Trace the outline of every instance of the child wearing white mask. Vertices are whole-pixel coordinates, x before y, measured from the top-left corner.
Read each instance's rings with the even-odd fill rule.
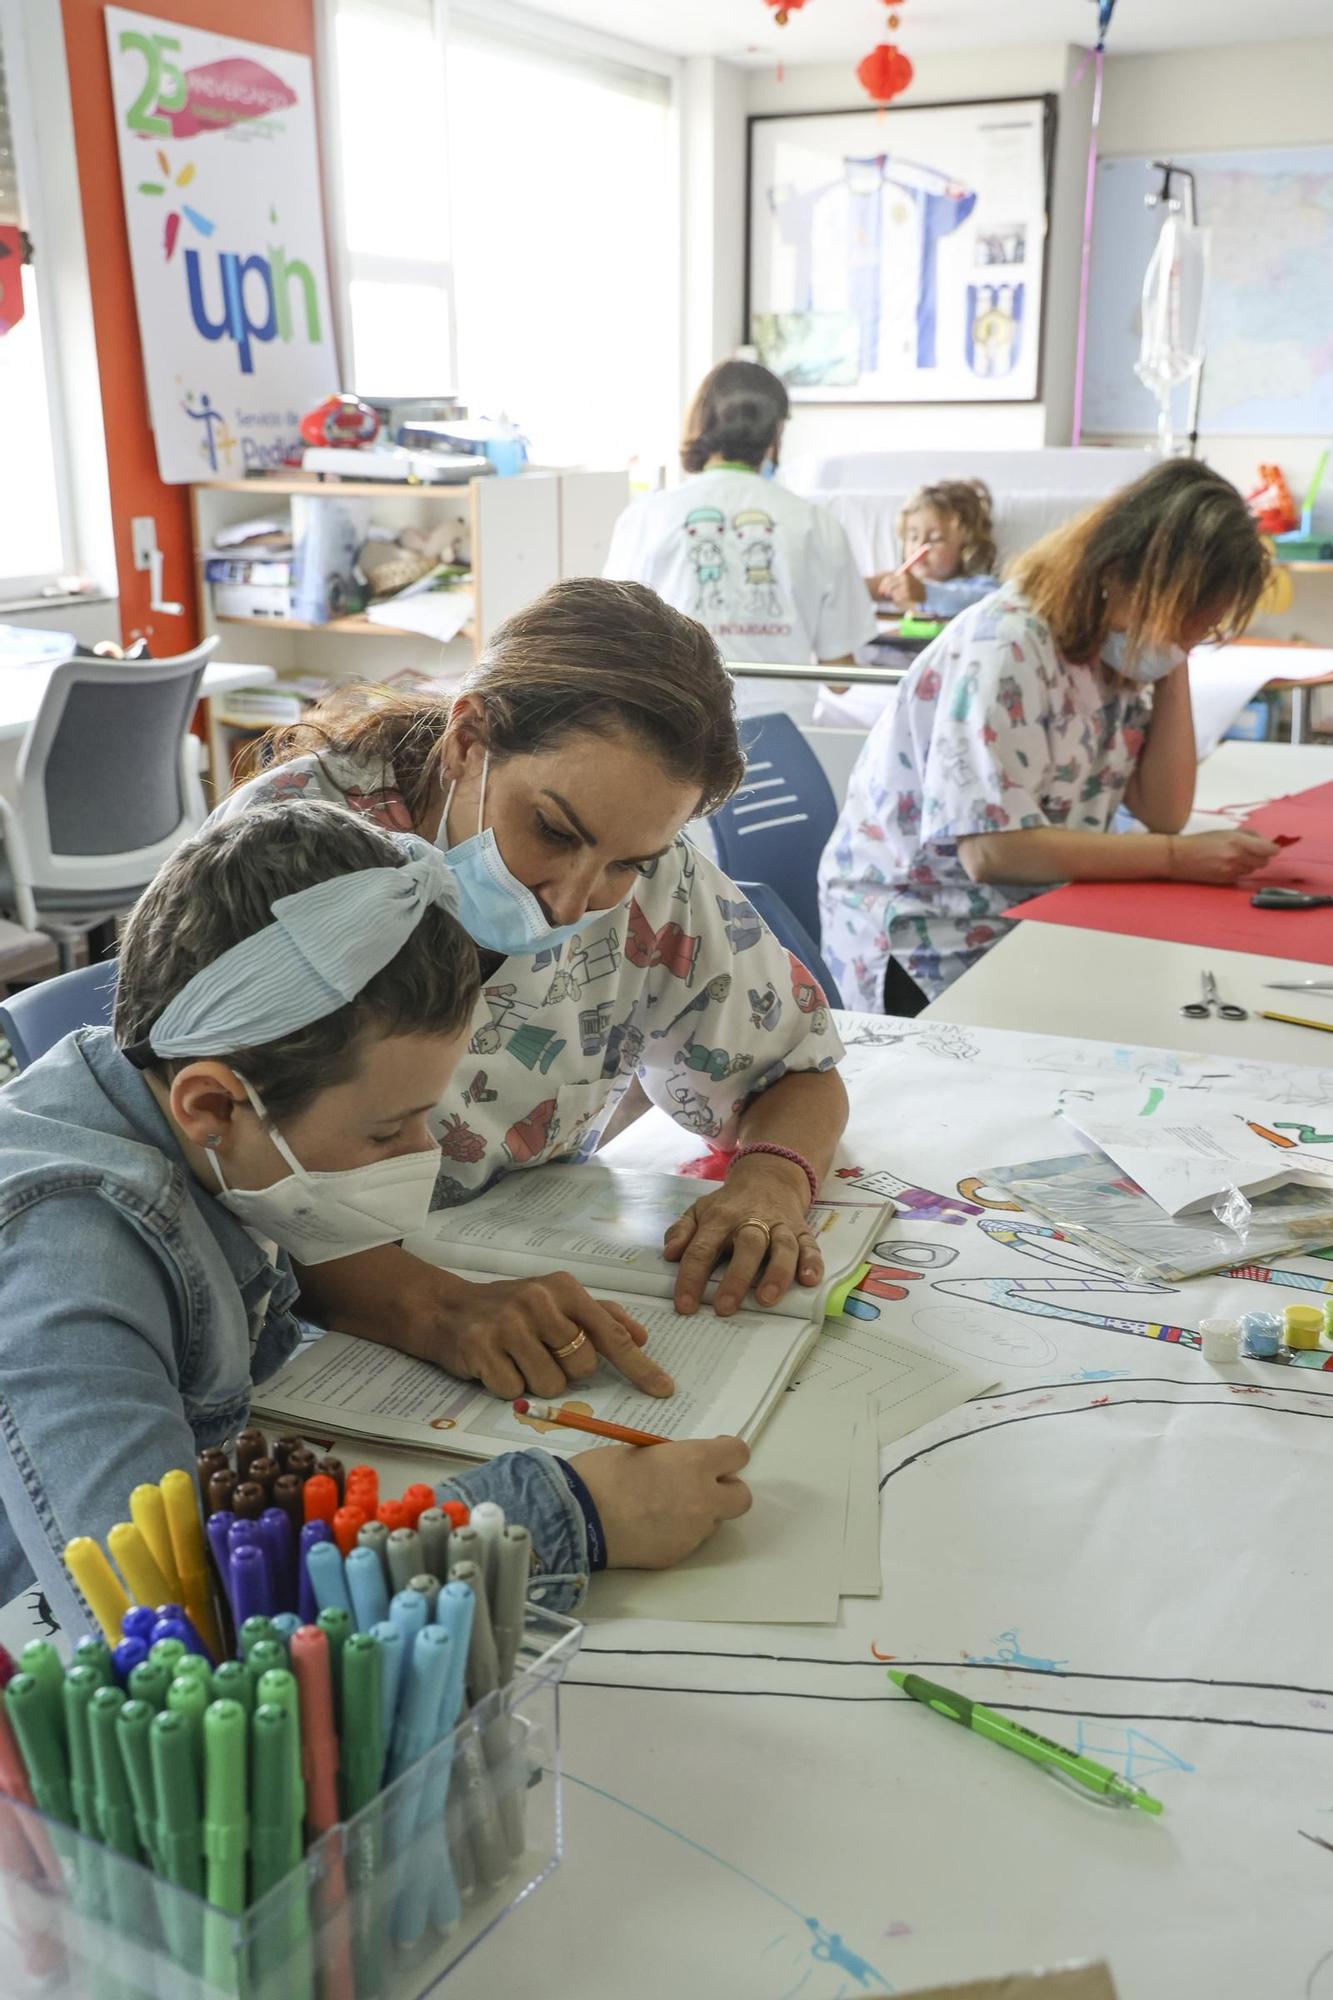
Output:
[[[458,888],[440,852],[412,836],[389,834],[332,804],[293,801],[222,825],[178,849],[140,901],[126,930],[119,966],[114,1029],[87,1028],[67,1037],[0,1092],[0,1603],[36,1579],[64,1628],[77,1632],[88,1618],[59,1558],[66,1542],[124,1519],[130,1489],[194,1458],[245,1425],[252,1391],[292,1354],[302,1335],[295,1261],[310,1266],[403,1240],[426,1220],[440,1155],[427,1122],[467,1041],[479,983],[476,951],[455,918]],[[664,1565],[690,1552],[719,1522],[748,1508],[742,1442],[720,1438],[638,1452],[626,1446],[583,1454],[576,1469],[539,1450],[512,1453],[440,1485],[439,1497],[497,1501],[532,1533],[544,1601],[559,1609],[577,1602],[590,1567]],[[385,1341],[401,1337],[386,1315]]]
[[[1007,911],[1042,888],[1065,881],[1175,879],[1224,884],[1236,881],[1277,851],[1270,843],[1242,830],[1181,836],[1192,807],[1196,760],[1186,655],[1207,637],[1243,631],[1263,590],[1268,560],[1241,496],[1224,478],[1196,461],[1166,462],[1034,547],[1014,564],[1005,585],[962,614],[919,657],[858,757],[840,818],[820,864],[822,949],[847,1005],[898,1016],[915,1016],[1012,927]],[[1122,803],[1148,831],[1113,833],[1110,826]]]

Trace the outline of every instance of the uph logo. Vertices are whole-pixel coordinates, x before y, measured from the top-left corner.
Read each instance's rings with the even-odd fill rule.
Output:
[[[292,285],[297,287],[297,317],[304,306],[305,336],[312,345],[321,340],[321,325],[315,279],[308,265],[298,258],[288,258],[282,247],[269,245],[267,256],[218,252],[220,314],[212,316],[205,300],[200,255],[196,249],[186,250],[185,265],[191,314],[197,331],[210,342],[229,336],[235,343],[242,375],[254,373],[252,342],[292,341],[294,329]]]

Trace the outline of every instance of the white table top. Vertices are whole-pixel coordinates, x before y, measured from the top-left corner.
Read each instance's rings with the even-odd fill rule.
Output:
[[[53,667],[43,663],[0,667],[0,742],[22,739],[35,716]],[[268,666],[214,661],[205,667],[201,687],[201,697],[208,698],[238,689],[268,685],[276,679],[275,670]]]
[[[1267,991],[1268,982],[1333,977],[1330,966],[1026,920],[926,1009],[926,1017],[944,1021],[1280,1061],[1325,1065],[1333,1061],[1333,1037],[1256,1018],[1262,1008],[1333,1022],[1333,996]],[[1272,798],[1333,780],[1333,754],[1323,747],[1225,742],[1199,769],[1195,817],[1199,827],[1228,824],[1244,814],[1219,815],[1219,807],[1254,807]],[[1247,1023],[1187,1020],[1180,1015],[1181,1004],[1198,998],[1204,969],[1214,970],[1223,999],[1240,1003],[1252,1012]]]

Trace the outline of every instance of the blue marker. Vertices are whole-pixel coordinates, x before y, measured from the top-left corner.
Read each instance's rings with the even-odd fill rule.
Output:
[[[443,1694],[438,1731],[441,1740],[449,1737],[460,1721],[465,1701],[466,1669],[476,1602],[473,1590],[467,1584],[450,1582],[443,1587],[435,1605],[435,1621],[449,1634],[452,1647],[449,1672]],[[447,1931],[461,1918],[461,1902],[453,1865],[439,1870],[429,1888],[430,1918],[438,1930]],[[395,1933],[404,1944],[420,1933],[420,1894],[409,1883],[395,1918]],[[470,1842],[466,1831],[461,1837],[465,1848]]]
[[[259,1518],[260,1542],[265,1551],[269,1569],[271,1589],[275,1608],[289,1609],[294,1607],[296,1598],[295,1541],[291,1521],[282,1508],[273,1507],[265,1510]]]
[[[392,1741],[399,1689],[402,1676],[404,1649],[402,1633],[397,1625],[386,1621],[374,1626],[372,1634],[379,1642],[381,1658],[381,1684],[382,1738],[386,1756]]]
[[[305,1523],[300,1530],[298,1568],[298,1610],[303,1624],[315,1624],[320,1609],[308,1573],[307,1560],[310,1550],[318,1543],[332,1541],[331,1529],[326,1521],[317,1519]]]
[[[448,1633],[438,1626],[425,1626],[416,1639],[402,1692],[389,1757],[387,1783],[391,1783],[419,1760],[437,1739],[441,1708],[451,1663],[452,1642]]]
[[[388,1619],[389,1603],[383,1565],[375,1549],[368,1546],[357,1546],[350,1551],[345,1562],[345,1578],[358,1630],[367,1633],[377,1624]]]
[[[410,1663],[416,1636],[427,1623],[427,1607],[425,1598],[417,1591],[406,1589],[396,1593],[390,1603],[389,1622],[402,1632],[405,1673]]]
[[[132,1669],[147,1659],[149,1647],[145,1639],[135,1636],[131,1636],[122,1639],[112,1650],[112,1666],[117,1684],[126,1689]]]
[[[156,1607],[156,1615],[150,1638],[150,1644],[167,1637],[180,1638],[184,1643],[188,1651],[211,1661],[211,1657],[191,1619],[180,1605],[167,1603]]]
[[[143,1640],[147,1646],[152,1643],[151,1638],[152,1627],[158,1615],[154,1608],[142,1605],[132,1605],[123,1615],[121,1622],[122,1637]]]
[[[291,1611],[285,1611],[277,1614],[270,1620],[275,1633],[290,1653],[290,1642],[294,1633],[301,1628],[302,1621],[298,1613]]]
[[[350,1619],[354,1614],[343,1571],[343,1560],[336,1544],[330,1541],[316,1542],[308,1551],[305,1560],[307,1574],[319,1611],[335,1607],[346,1611]]]

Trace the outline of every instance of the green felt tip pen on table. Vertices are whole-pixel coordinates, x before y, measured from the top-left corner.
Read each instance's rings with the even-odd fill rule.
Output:
[[[1157,1816],[1164,1810],[1162,1803],[1100,1763],[1072,1751],[954,1691],[914,1674],[888,1669],[888,1678],[912,1699],[981,1736],[1032,1761],[1055,1776],[1089,1792],[1107,1805],[1133,1807]]]

